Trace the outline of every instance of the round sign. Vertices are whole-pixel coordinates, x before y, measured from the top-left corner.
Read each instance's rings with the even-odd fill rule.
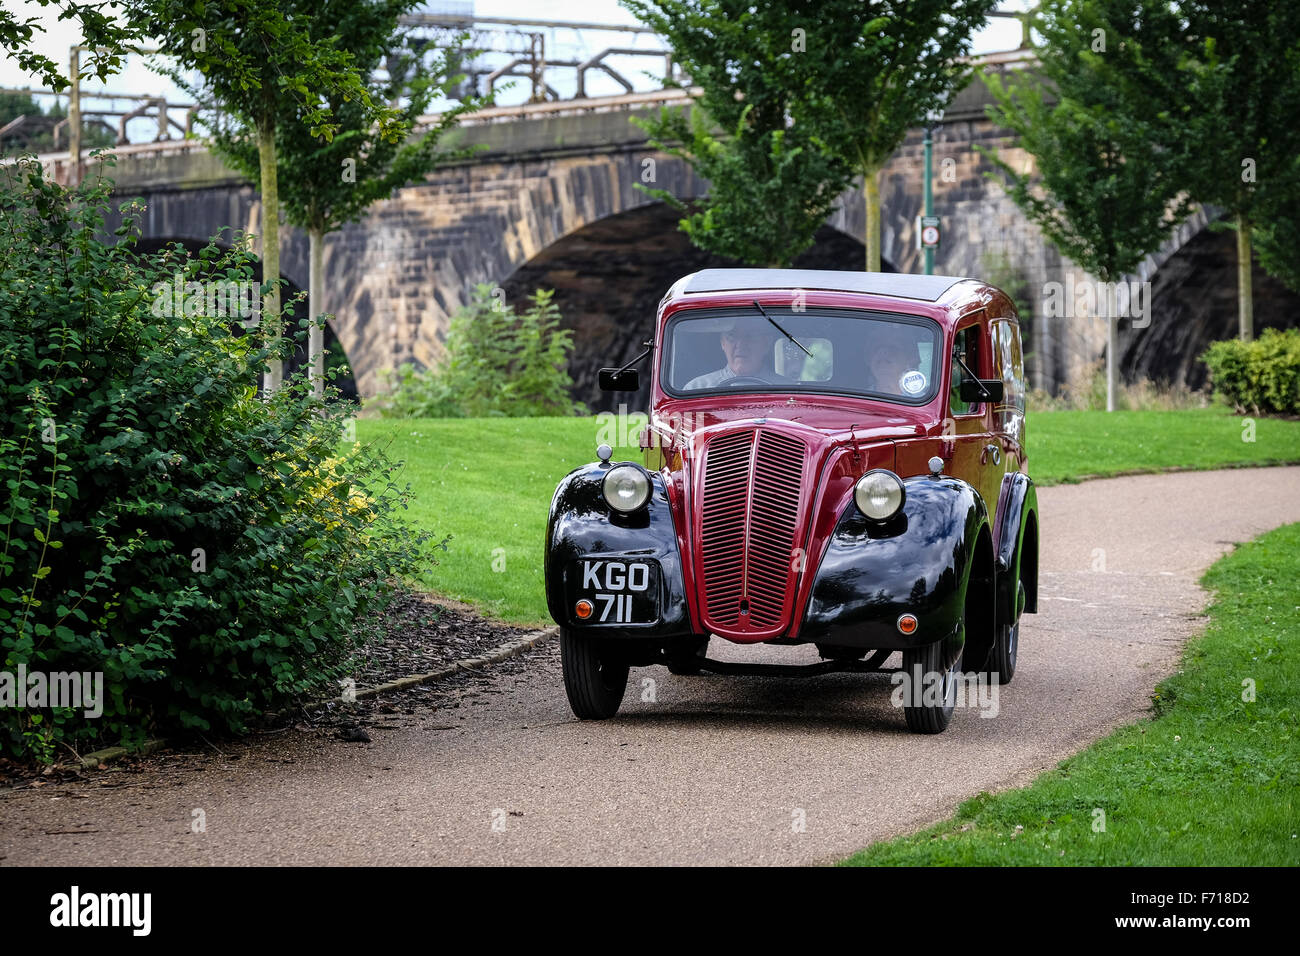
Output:
[[[933,226],[925,226],[922,230],[922,244],[928,246],[934,246],[939,244],[939,231],[937,227]]]
[[[927,388],[927,382],[926,377],[921,371],[913,370],[903,374],[900,379],[900,386],[904,392],[910,395],[917,395],[922,393]]]

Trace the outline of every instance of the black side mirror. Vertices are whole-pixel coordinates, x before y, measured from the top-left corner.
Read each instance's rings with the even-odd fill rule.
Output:
[[[1004,382],[1000,379],[994,379],[982,380],[963,378],[959,387],[959,396],[962,403],[973,404],[987,402],[997,404],[1002,402],[1004,397]]]
[[[599,372],[599,387],[604,391],[622,391],[627,392],[639,390],[639,370],[632,368],[602,368]]]

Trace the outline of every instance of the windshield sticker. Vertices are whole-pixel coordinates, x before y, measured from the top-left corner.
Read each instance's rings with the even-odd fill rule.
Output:
[[[900,379],[900,385],[903,391],[910,395],[918,395],[925,391],[927,384],[926,376],[920,371],[913,370],[905,373]]]

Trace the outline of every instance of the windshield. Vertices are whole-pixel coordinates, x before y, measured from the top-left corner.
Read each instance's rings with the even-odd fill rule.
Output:
[[[665,392],[685,397],[701,394],[754,391],[853,393],[909,404],[923,404],[933,396],[938,385],[936,356],[940,354],[940,327],[930,319],[859,310],[776,307],[764,305],[771,321],[754,309],[707,309],[685,311],[671,318],[666,326],[660,373]]]

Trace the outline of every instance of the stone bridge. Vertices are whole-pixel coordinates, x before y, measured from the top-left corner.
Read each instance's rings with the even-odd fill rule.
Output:
[[[653,171],[654,185],[687,200],[705,195],[707,186],[682,161],[651,149],[631,117],[649,115],[665,102],[684,102],[678,91],[491,109],[467,119],[457,137],[483,147],[471,160],[443,167],[371,208],[364,219],[327,237],[324,311],[333,314],[329,338],[345,351],[362,397],[383,389],[383,372],[411,362],[427,367],[438,359],[450,318],[480,282],[503,289],[508,302],[519,304],[537,287],[553,288],[566,325],[575,331],[575,396],[597,409],[609,405],[595,387],[596,368],[629,360],[650,332],[658,299],[679,275],[724,262],[694,248],[676,227],[677,214],[635,187]],[[1085,276],[1060,256],[1009,200],[978,145],[997,151],[1017,169],[1031,161],[984,113],[988,92],[977,80],[955,100],[934,133],[934,209],[943,221],[943,244],[936,254],[935,272],[984,277],[1010,291],[1020,304],[1033,384],[1052,390],[1104,356],[1105,319],[1044,315],[1045,284]],[[1234,335],[1236,319],[1233,235],[1207,229],[1204,217],[1183,228],[1143,269],[1155,292],[1150,328],[1122,331],[1122,368],[1127,377],[1143,375],[1201,384],[1205,369],[1194,359],[1208,341]],[[144,198],[143,237],[150,244],[176,240],[199,245],[227,226],[259,233],[258,193],[196,140],[118,148],[116,174],[118,198]],[[889,270],[921,272],[914,227],[922,197],[922,132],[914,129],[886,167],[882,183],[883,257]],[[862,269],[865,216],[861,192],[853,188],[795,266],[840,269]],[[1258,271],[1255,278],[1257,328],[1295,324],[1297,299]],[[307,288],[307,239],[299,230],[283,231],[282,271],[292,287]]]

